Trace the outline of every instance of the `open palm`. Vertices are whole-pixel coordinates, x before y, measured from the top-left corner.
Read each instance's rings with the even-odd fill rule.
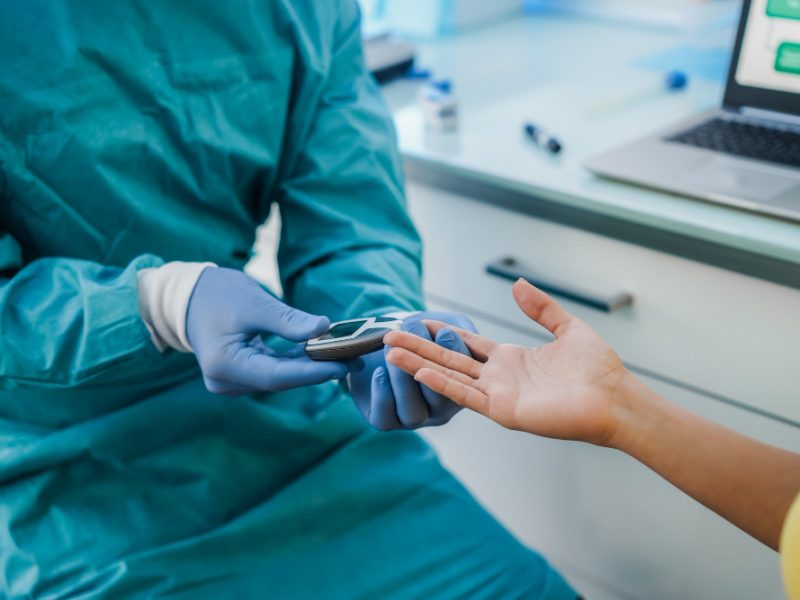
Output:
[[[390,361],[415,376],[417,380],[459,404],[485,415],[503,426],[546,436],[605,444],[613,433],[610,429],[614,392],[628,373],[615,352],[586,324],[568,313],[548,296],[526,282],[521,281],[514,285],[514,297],[525,314],[544,326],[557,337],[554,341],[539,348],[497,343],[485,337],[432,321],[427,323],[434,335],[442,329],[450,329],[463,338],[473,358],[449,351],[433,343],[402,332],[394,332],[386,336],[386,343],[394,347],[388,357]]]

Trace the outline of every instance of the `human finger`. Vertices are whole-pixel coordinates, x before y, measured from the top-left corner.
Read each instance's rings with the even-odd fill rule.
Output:
[[[423,385],[421,385],[423,396],[426,400],[430,408],[430,415],[438,419],[435,423],[440,424],[446,422],[460,410],[460,407],[456,405],[446,397]],[[437,333],[434,341],[438,346],[462,356],[469,356],[469,351],[464,343],[458,335],[450,329],[442,329]]]
[[[428,415],[424,425],[439,424],[446,422],[458,411],[459,407],[440,394],[423,385],[416,384],[419,388],[422,396],[428,407]],[[406,321],[403,325],[402,330],[417,337],[417,339],[433,343],[426,327],[419,318]],[[441,337],[443,345],[449,345],[454,351],[461,351],[465,354],[470,354],[466,347],[453,331],[448,329],[440,331],[437,335],[437,340]]]
[[[469,350],[471,355],[476,359],[482,362],[486,361],[490,353],[499,345],[491,339],[461,328],[450,325],[444,322],[433,320],[425,320],[424,323],[434,337],[441,329],[451,329],[459,335]]]
[[[415,380],[448,398],[457,404],[484,415],[488,415],[489,407],[489,397],[484,393],[473,387],[433,369],[423,367],[415,376]]]
[[[429,369],[434,370],[463,383],[467,385],[474,383],[473,379],[462,373],[454,371],[435,363],[421,357],[417,354],[405,349],[401,347],[392,347],[387,354],[387,361],[391,364],[401,369],[411,376],[415,376],[417,372],[423,369]]]
[[[575,318],[551,297],[522,278],[513,285],[512,294],[517,304],[527,316],[541,325],[557,337],[562,334],[564,329],[574,322]]]
[[[420,337],[401,331],[394,331],[387,334],[384,338],[384,343],[392,347],[403,348],[426,360],[449,369],[466,375],[473,378],[478,378],[483,364],[462,353],[456,352]],[[436,333],[437,337],[441,332],[449,331],[456,333],[452,327],[439,329]]]

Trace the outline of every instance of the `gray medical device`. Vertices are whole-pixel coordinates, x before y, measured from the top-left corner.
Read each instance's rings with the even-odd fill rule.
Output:
[[[383,348],[383,336],[390,331],[400,329],[403,320],[381,317],[371,317],[337,322],[332,324],[328,332],[316,338],[306,341],[305,352],[312,360],[321,361],[338,361],[351,359]]]

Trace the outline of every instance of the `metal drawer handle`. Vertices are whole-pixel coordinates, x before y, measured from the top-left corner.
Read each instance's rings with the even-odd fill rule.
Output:
[[[493,262],[486,266],[486,272],[490,274],[506,280],[515,281],[522,278],[549,294],[563,298],[603,312],[610,313],[627,306],[633,305],[633,298],[632,294],[621,292],[608,295],[598,294],[588,291],[560,282],[544,279],[528,271],[512,257],[506,257]]]

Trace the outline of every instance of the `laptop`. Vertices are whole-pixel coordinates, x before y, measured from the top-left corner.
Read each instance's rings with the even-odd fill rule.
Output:
[[[722,107],[690,118],[660,132],[592,158],[586,164],[587,168],[598,175],[800,222],[800,0],[744,0]]]

